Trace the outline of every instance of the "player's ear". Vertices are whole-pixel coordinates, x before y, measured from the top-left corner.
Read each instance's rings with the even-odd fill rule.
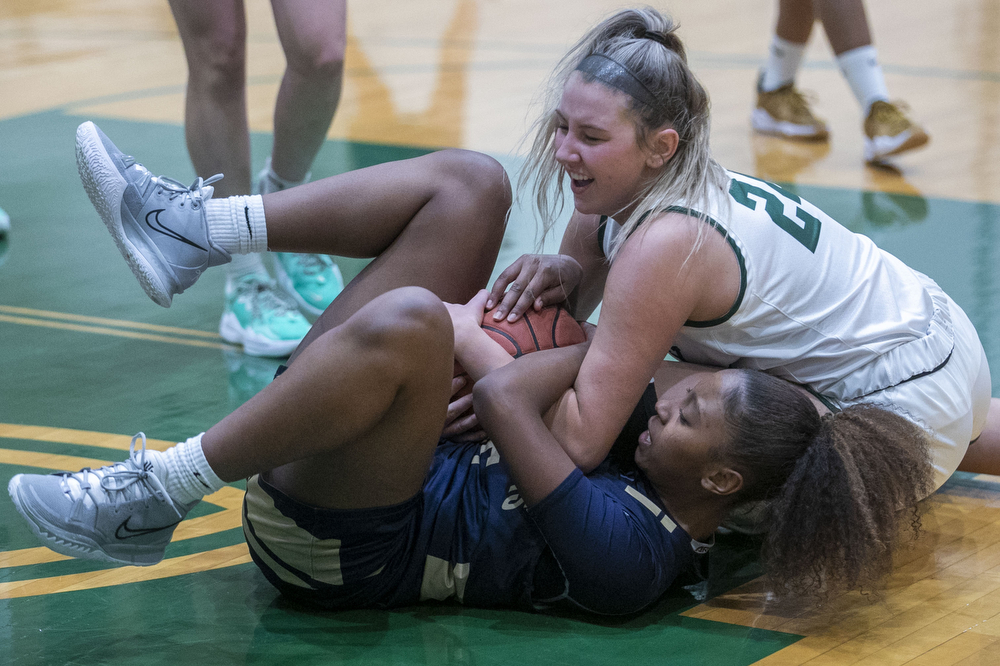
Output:
[[[714,494],[725,496],[739,491],[743,485],[743,479],[740,473],[728,467],[714,468],[702,478],[701,484],[704,489]]]
[[[665,128],[655,132],[651,137],[649,154],[647,156],[646,164],[649,168],[658,169],[664,166],[676,152],[679,142],[679,136],[676,130],[672,128]]]

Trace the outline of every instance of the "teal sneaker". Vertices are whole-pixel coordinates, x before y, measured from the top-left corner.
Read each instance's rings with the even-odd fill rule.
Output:
[[[225,296],[225,306],[220,325],[220,334],[226,341],[243,345],[245,353],[252,356],[273,357],[286,357],[290,355],[309,331],[311,325],[290,299],[282,294],[268,277],[257,274],[249,274],[227,282]]]
[[[275,272],[279,286],[295,299],[301,309],[314,316],[319,316],[344,288],[343,278],[339,268],[329,256],[316,254],[274,253]]]

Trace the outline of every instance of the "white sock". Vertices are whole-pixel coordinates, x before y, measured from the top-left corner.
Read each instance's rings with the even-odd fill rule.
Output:
[[[303,184],[309,181],[312,173],[308,172],[302,180],[296,181],[287,180],[281,177],[273,170],[271,157],[269,156],[266,161],[264,169],[261,171],[258,184],[258,190],[260,194],[266,194],[276,192]]]
[[[268,272],[263,262],[260,254],[249,254],[245,255],[235,255],[230,263],[226,264],[227,286],[236,280],[246,275],[255,274],[270,279]]]
[[[774,35],[770,46],[768,59],[764,67],[760,86],[762,91],[767,92],[775,90],[787,84],[794,82],[797,72],[803,59],[807,44],[797,44]]]
[[[204,204],[209,234],[212,241],[231,254],[246,254],[267,251],[267,234],[263,204],[261,195],[238,195],[219,200],[211,199]]]
[[[161,452],[147,451],[147,457],[151,458],[157,475],[164,484],[166,491],[174,501],[183,504],[190,504],[220,489],[226,485],[214,472],[205,458],[201,445],[202,433]]]
[[[888,101],[888,93],[885,82],[882,69],[878,61],[876,48],[872,45],[868,45],[846,51],[837,56],[838,64],[854,95],[863,109],[863,115],[867,116],[874,101]]]

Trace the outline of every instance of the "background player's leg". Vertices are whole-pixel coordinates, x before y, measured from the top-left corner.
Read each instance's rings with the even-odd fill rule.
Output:
[[[249,193],[251,184],[249,132],[247,119],[246,74],[246,21],[242,0],[221,0],[210,2],[199,0],[170,0],[170,5],[184,48],[188,69],[188,78],[185,102],[185,133],[189,155],[197,173],[209,176],[216,173],[225,173],[225,179],[214,186],[218,197]]]
[[[812,0],[778,0],[778,15],[775,32],[778,37],[791,43],[805,45],[809,39],[815,18]]]
[[[390,505],[411,498],[421,487],[445,417],[453,368],[453,335],[450,317],[438,298],[426,290],[409,288],[390,292],[365,305],[344,324],[317,337],[301,354],[303,358],[264,390],[204,434],[201,444],[207,461],[222,480],[233,481],[268,469],[270,482],[294,498],[313,505],[334,508],[355,508]]]
[[[767,59],[761,71],[757,84],[757,105],[752,116],[753,127],[758,131],[788,138],[812,140],[827,139],[828,129],[825,122],[813,114],[806,99],[795,86],[796,77],[804,56],[815,19],[812,0],[779,0],[776,28],[772,36]]]
[[[346,1],[304,2],[297,0],[271,0],[279,39],[286,58],[286,68],[279,89],[274,111],[274,138],[270,166],[274,173],[285,181],[297,182],[304,180],[326,136],[340,99],[346,46]]]
[[[251,158],[247,106],[246,75],[246,18],[243,0],[171,0],[170,4],[184,47],[189,72],[185,103],[185,132],[188,151],[196,173],[208,176],[222,172],[226,177],[215,184],[216,196],[246,195],[251,192]],[[227,341],[242,345],[248,354],[262,356],[288,356],[309,330],[309,321],[276,288],[258,254],[236,256],[226,267],[227,278],[220,333]]]
[[[863,0],[817,0],[814,10],[816,16],[821,22],[835,55],[839,55],[848,50],[873,44]]]

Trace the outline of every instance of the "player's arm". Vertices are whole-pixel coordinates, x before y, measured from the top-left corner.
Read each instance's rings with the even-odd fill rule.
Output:
[[[574,384],[558,401],[551,414],[552,433],[584,472],[594,469],[604,459],[647,385],[668,353],[681,326],[689,319],[711,319],[726,312],[734,301],[739,289],[739,275],[732,276],[733,256],[719,234],[709,232],[695,255],[691,254],[702,222],[681,214],[671,213],[647,223],[624,244],[608,274],[600,319],[593,341]]]
[[[532,353],[494,371],[476,383],[473,393],[475,411],[507,465],[522,497],[528,505],[539,502],[559,486],[577,467],[552,434],[543,417],[556,400],[571,386],[588,347],[584,344]]]
[[[564,233],[560,248],[560,254],[572,257],[580,264],[582,272],[580,282],[569,296],[569,310],[577,320],[585,320],[592,314],[602,299],[610,265],[605,259],[598,237],[601,217],[596,215],[585,215],[575,211]]]

